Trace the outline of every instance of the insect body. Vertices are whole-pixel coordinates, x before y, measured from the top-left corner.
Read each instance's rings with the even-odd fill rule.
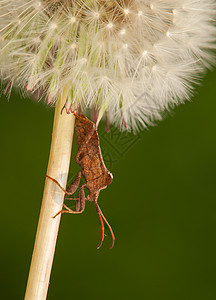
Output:
[[[69,208],[64,204],[62,205],[67,209],[59,211],[54,217],[61,213],[72,213],[78,214],[83,212],[85,208],[85,200],[89,201],[94,202],[96,209],[100,219],[102,230],[102,237],[100,242],[97,248],[100,248],[104,239],[104,225],[103,220],[107,224],[111,233],[112,237],[112,243],[110,247],[111,249],[113,247],[115,238],[111,227],[102,212],[97,202],[100,190],[104,189],[111,183],[113,178],[112,174],[108,171],[104,163],[99,143],[99,139],[95,124],[89,120],[85,115],[81,114],[80,116],[74,113],[76,120],[75,128],[77,144],[77,153],[75,157],[76,163],[81,167],[81,171],[79,171],[74,181],[68,186],[66,190],[59,184],[57,180],[47,175],[46,176],[56,183],[65,193],[67,195],[71,195],[79,188],[78,198],[73,198],[73,200],[76,200],[76,207],[74,211]],[[80,181],[82,175],[86,182],[79,187]],[[88,188],[89,193],[86,198],[84,188]],[[72,199],[70,198],[64,198],[67,199]]]

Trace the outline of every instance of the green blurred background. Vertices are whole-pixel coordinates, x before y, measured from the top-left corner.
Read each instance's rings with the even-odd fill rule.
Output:
[[[116,243],[113,250],[108,250],[111,240],[109,232],[106,227],[107,236],[101,250],[96,250],[101,234],[100,224],[94,206],[88,203],[85,211],[81,216],[63,215],[61,223],[48,295],[48,299],[122,299],[141,298],[151,300],[196,300],[201,299],[209,300],[216,299],[216,182],[215,178],[216,166],[216,103],[215,99],[216,89],[216,71],[208,73],[201,85],[197,89],[192,101],[175,109],[173,113],[167,115],[164,121],[137,136],[121,135],[115,130],[108,134],[104,134],[104,125],[100,125],[101,142],[106,163],[114,177],[113,184],[100,193],[99,204],[112,226],[116,236]],[[1,210],[0,225],[1,247],[0,251],[1,263],[1,299],[23,299],[35,236],[48,160],[54,110],[43,103],[37,103],[13,93],[9,102],[3,95],[0,100],[1,172]],[[75,174],[71,170],[70,178]],[[77,150],[74,146],[73,156]]]

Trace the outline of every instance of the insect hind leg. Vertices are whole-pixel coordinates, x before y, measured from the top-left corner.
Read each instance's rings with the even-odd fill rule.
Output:
[[[74,211],[64,204],[63,203],[63,208],[64,206],[65,210],[64,209],[59,211],[58,213],[53,216],[53,218],[57,217],[59,214],[66,213],[75,214],[79,214],[83,213],[84,209],[79,211]]]
[[[85,198],[85,195],[84,188],[86,185],[87,184],[84,184],[80,187],[79,192],[79,197],[74,199],[77,200],[76,203],[75,211],[71,209],[63,203],[63,207],[67,209],[64,210],[64,209],[58,212],[53,218],[54,218],[58,215],[63,213],[80,214],[84,212],[85,208],[85,200],[86,202],[87,198]],[[69,198],[68,200],[74,200]]]

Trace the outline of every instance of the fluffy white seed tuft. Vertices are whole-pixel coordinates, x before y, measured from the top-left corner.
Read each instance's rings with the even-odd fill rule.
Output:
[[[61,93],[68,87],[68,99],[65,107],[70,111],[79,108],[84,112],[87,108],[99,110],[100,119],[105,112],[109,117],[110,121],[121,128],[135,131],[148,125],[152,125],[155,120],[161,120],[163,112],[184,101],[190,97],[194,84],[197,83],[204,70],[214,64],[214,57],[212,53],[215,47],[216,35],[215,21],[216,17],[216,7],[215,0],[67,0],[0,0],[0,76],[3,81],[8,82],[7,91],[14,85],[25,91],[36,93],[42,98],[46,98],[48,103],[54,103]]]

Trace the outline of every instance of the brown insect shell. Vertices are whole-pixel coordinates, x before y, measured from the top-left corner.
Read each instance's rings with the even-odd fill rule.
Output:
[[[78,164],[80,165],[82,174],[85,179],[86,183],[86,187],[89,191],[89,200],[94,201],[96,200],[101,189],[106,189],[107,185],[111,184],[113,177],[111,173],[107,169],[104,163],[99,143],[99,139],[96,127],[94,123],[88,119],[85,115],[81,114],[80,116],[76,115],[76,122],[75,127],[77,143],[77,150],[79,151],[80,147],[83,146],[83,142],[93,127],[94,132],[87,144],[84,147],[82,152],[80,155]]]

